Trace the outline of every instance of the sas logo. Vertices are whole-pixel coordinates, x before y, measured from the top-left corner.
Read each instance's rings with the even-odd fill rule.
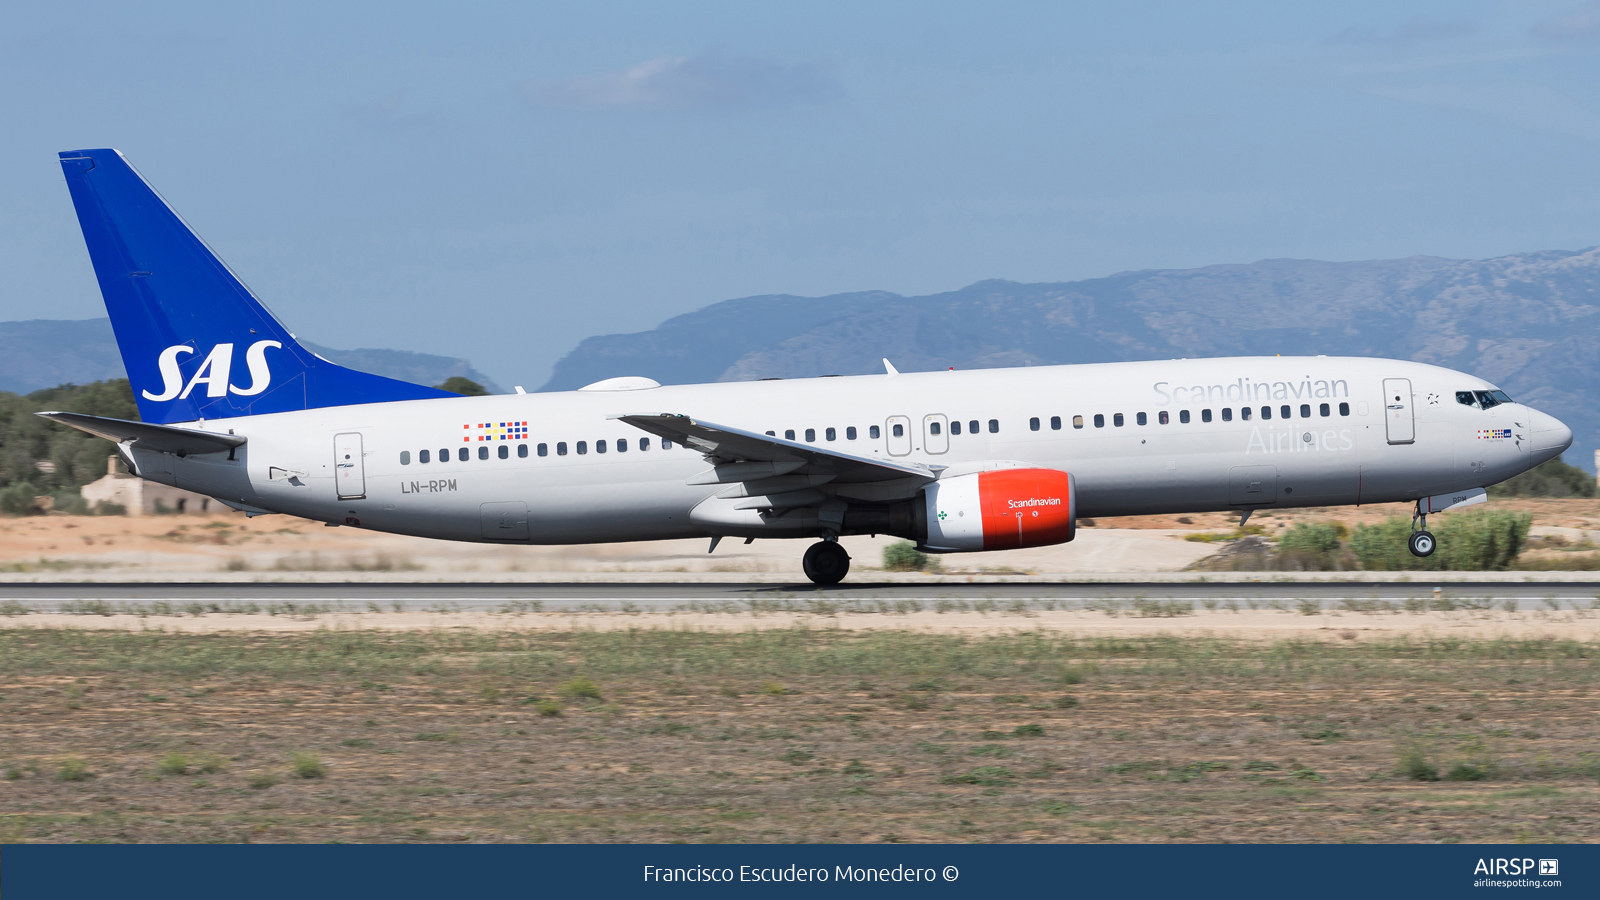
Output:
[[[1481,440],[1486,440],[1509,439],[1512,435],[1511,429],[1479,429],[1477,432],[1477,438]]]
[[[205,396],[212,398],[223,397],[230,393],[243,396],[252,396],[262,393],[271,383],[271,373],[265,357],[266,348],[282,348],[282,344],[274,340],[263,340],[251,344],[245,353],[245,361],[251,380],[249,387],[243,388],[230,383],[234,343],[223,343],[215,345],[193,376],[185,384],[179,365],[179,356],[196,353],[194,349],[185,345],[171,346],[162,351],[158,359],[158,367],[163,380],[163,391],[158,395],[145,390],[141,392],[146,400],[161,402],[177,399],[187,399],[197,386],[205,384]]]

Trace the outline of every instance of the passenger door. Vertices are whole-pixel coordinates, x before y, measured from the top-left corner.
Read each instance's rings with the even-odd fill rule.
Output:
[[[335,436],[335,448],[336,452],[335,469],[336,486],[338,499],[360,499],[365,497],[363,450],[363,438],[361,433],[340,433]]]
[[[909,418],[905,416],[890,416],[886,422],[886,437],[888,454],[895,456],[902,456],[911,453],[911,439]]]
[[[947,452],[949,447],[947,417],[942,414],[932,414],[924,416],[924,447],[929,454],[941,454]]]
[[[480,506],[482,534],[484,540],[508,542],[528,541],[529,537],[529,527],[526,503],[519,501],[483,502]]]
[[[1413,443],[1415,438],[1415,428],[1412,407],[1412,394],[1409,378],[1383,379],[1384,398],[1387,438],[1389,444],[1404,444]]]

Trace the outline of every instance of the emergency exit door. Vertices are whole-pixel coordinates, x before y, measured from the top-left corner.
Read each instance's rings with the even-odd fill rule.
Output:
[[[363,439],[361,433],[342,433],[335,436],[336,459],[335,464],[335,476],[338,495],[339,499],[360,499],[365,497],[363,450]]]
[[[890,416],[886,422],[886,433],[887,449],[890,455],[901,456],[909,454],[912,449],[912,436],[910,432],[911,425],[908,416]]]
[[[1398,378],[1383,380],[1384,398],[1387,439],[1389,444],[1404,444],[1413,442],[1415,433],[1412,405],[1412,393],[1409,379]]]

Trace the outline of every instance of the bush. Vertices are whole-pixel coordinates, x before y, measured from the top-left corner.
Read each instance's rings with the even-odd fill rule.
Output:
[[[433,386],[438,389],[466,396],[485,396],[489,394],[486,388],[476,382],[462,376],[451,376],[443,384]]]
[[[1596,479],[1580,467],[1568,465],[1559,457],[1487,489],[1490,495],[1496,497],[1594,497],[1596,490]]]
[[[888,571],[924,571],[930,566],[930,556],[919,551],[913,543],[906,541],[899,541],[885,547],[883,551],[883,568]]]
[[[82,782],[94,777],[87,765],[82,759],[75,757],[64,760],[57,772],[57,779],[66,782]]]
[[[303,752],[296,752],[291,755],[291,769],[296,776],[303,779],[318,779],[326,776],[326,766],[315,754]]]
[[[538,714],[542,717],[558,717],[562,716],[563,712],[561,705],[556,701],[552,699],[542,699],[535,702],[534,707]]]
[[[157,767],[158,774],[175,776],[187,774],[189,770],[189,761],[182,753],[175,751],[169,753],[161,759]]]
[[[1421,748],[1412,746],[1401,755],[1396,767],[1396,773],[1402,777],[1420,781],[1436,781],[1440,780],[1438,769],[1433,763],[1429,761]]]
[[[592,680],[585,676],[580,676],[562,685],[560,691],[561,695],[571,698],[585,698],[597,700],[602,699],[602,693],[600,689]]]
[[[251,789],[262,790],[270,788],[280,783],[280,779],[275,775],[271,773],[260,773],[251,777],[248,784]]]
[[[1348,534],[1348,529],[1336,523],[1305,522],[1295,524],[1279,538],[1277,549],[1277,569],[1295,571],[1335,571],[1345,568],[1340,540]]]
[[[1508,570],[1526,543],[1532,515],[1493,509],[1436,515],[1434,531],[1439,547],[1432,557],[1417,558],[1406,548],[1411,529],[1409,518],[1393,517],[1377,525],[1359,525],[1351,536],[1350,547],[1365,570],[1384,571],[1420,570],[1431,571]]]

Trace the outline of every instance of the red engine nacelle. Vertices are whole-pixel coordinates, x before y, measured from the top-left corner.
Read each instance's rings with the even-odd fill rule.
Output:
[[[923,544],[928,549],[950,551],[996,550],[1057,544],[1074,540],[1077,514],[1074,479],[1069,473],[1055,469],[1017,468],[962,475],[936,481],[924,490],[928,532]]]

